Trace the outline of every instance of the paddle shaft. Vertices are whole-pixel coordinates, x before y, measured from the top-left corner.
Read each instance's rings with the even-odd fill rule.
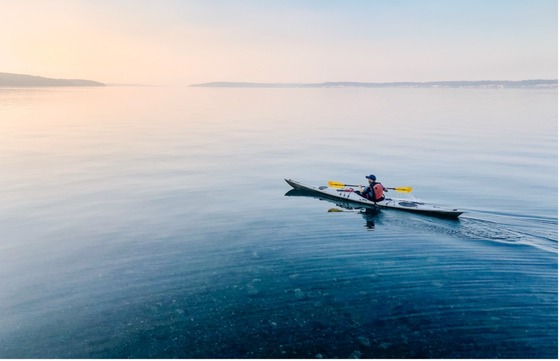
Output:
[[[404,187],[385,187],[385,189],[396,190],[400,190],[406,188]],[[353,187],[366,187],[368,186],[362,185],[345,184],[344,185],[344,186]]]
[[[364,187],[361,185],[350,184],[346,184],[339,182],[333,181],[329,181],[328,184],[331,187],[335,188],[354,187]],[[412,187],[405,186],[407,187],[386,187],[386,189],[389,189],[394,190],[398,192],[402,192],[407,193],[412,192]]]

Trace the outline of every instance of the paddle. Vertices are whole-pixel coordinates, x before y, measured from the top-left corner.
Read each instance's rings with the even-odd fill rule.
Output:
[[[339,182],[333,181],[329,181],[328,184],[329,187],[334,188],[354,187],[358,187],[361,185],[346,184]],[[399,187],[386,187],[386,189],[389,189],[394,190],[397,192],[408,193],[412,192],[412,187],[406,186],[403,186]]]

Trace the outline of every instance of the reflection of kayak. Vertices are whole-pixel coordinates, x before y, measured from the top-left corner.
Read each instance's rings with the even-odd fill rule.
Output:
[[[373,214],[378,212],[379,207],[374,206],[366,206],[355,203],[355,202],[337,199],[320,193],[303,189],[291,189],[284,195],[290,197],[309,197],[321,200],[330,202],[339,207],[343,208],[347,210],[362,210],[369,214]],[[333,208],[328,211],[331,212],[342,212],[342,210],[338,210],[335,208]]]
[[[285,179],[287,183],[295,189],[313,193],[334,200],[338,201],[344,204],[353,205],[346,208],[367,208],[371,209],[382,208],[389,208],[402,210],[422,214],[446,218],[458,218],[463,212],[456,209],[445,208],[412,200],[392,198],[385,198],[385,200],[375,203],[357,194],[352,188],[340,189],[336,189],[325,186],[320,186],[316,187],[306,185],[290,179]]]

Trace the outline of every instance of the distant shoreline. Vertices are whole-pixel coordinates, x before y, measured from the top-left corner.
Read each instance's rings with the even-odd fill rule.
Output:
[[[105,86],[105,84],[96,81],[79,79],[56,79],[22,74],[0,73],[0,87],[71,87],[94,86]]]
[[[348,87],[371,88],[490,88],[494,89],[505,88],[558,88],[558,79],[535,79],[533,80],[509,81],[494,81],[490,80],[476,81],[446,81],[424,82],[390,82],[380,83],[358,82],[335,82],[313,83],[262,83],[240,82],[214,82],[195,84],[190,85],[190,87],[207,87],[230,88],[333,88]]]

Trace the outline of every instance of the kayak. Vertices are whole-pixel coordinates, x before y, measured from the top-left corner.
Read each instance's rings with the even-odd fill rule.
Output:
[[[457,219],[463,212],[456,209],[442,207],[435,205],[408,199],[390,198],[386,197],[383,201],[377,202],[371,201],[357,194],[353,188],[347,188],[337,189],[326,186],[310,186],[294,180],[288,179],[284,180],[296,190],[303,191],[322,196],[329,199],[349,205],[349,208],[363,208],[375,210],[379,208],[387,208],[400,210],[438,217]]]
[[[373,202],[357,194],[354,189],[350,188],[337,189],[326,186],[310,186],[294,180],[288,179],[284,180],[296,190],[306,192],[310,194],[318,195],[335,201],[342,206],[346,208],[362,208],[376,210],[379,208],[386,208],[395,209],[438,217],[457,219],[463,212],[456,209],[452,209],[408,199],[390,198],[386,197],[383,201],[377,202]]]

